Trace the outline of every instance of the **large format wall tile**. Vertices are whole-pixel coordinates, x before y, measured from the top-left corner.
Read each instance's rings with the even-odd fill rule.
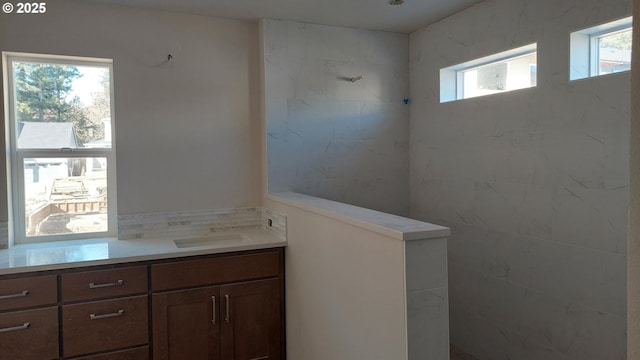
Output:
[[[8,246],[8,222],[0,222],[0,249],[6,249]]]
[[[447,255],[447,238],[441,238],[430,239],[414,240],[405,242],[405,273],[407,310],[407,330],[409,359],[449,359],[449,313]]]
[[[409,359],[449,359],[449,336],[448,331],[449,327],[448,306],[448,287],[412,292],[408,292],[407,297],[407,322]]]
[[[401,215],[408,215],[408,182],[409,106],[403,102],[408,96],[408,35],[400,34],[298,23],[289,21],[263,20],[264,44],[265,110],[267,154],[268,191],[273,192],[290,190]],[[347,79],[363,75],[361,80],[353,83]]]
[[[628,184],[629,73],[623,73],[569,82],[569,32],[630,15],[629,0],[602,1],[594,0],[489,0],[410,35],[411,114],[410,119],[410,216],[453,228],[449,243],[449,291],[452,343],[483,360],[542,360],[625,359],[626,324],[626,255]],[[538,85],[534,88],[441,104],[439,100],[439,69],[533,42],[538,42]]]

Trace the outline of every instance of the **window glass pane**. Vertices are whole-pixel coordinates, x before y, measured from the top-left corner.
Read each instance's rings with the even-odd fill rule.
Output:
[[[623,31],[601,36],[598,39],[598,55],[598,74],[600,75],[630,70],[631,66],[632,34],[632,29],[628,29]]]
[[[37,236],[76,233],[107,232],[108,228],[107,211],[107,159],[102,157],[85,157],[81,158],[26,158],[23,163],[24,171],[25,223],[27,236]]]
[[[536,53],[531,53],[526,55],[466,70],[462,72],[463,80],[463,98],[468,98],[531,87],[536,86],[537,80],[537,58]]]
[[[110,103],[110,72],[107,66],[89,66],[13,61],[13,75],[15,87],[15,116],[17,136],[17,148],[22,149],[96,148],[111,148]]]

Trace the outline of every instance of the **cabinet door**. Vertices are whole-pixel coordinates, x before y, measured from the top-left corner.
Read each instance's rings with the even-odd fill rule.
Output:
[[[149,360],[149,350],[148,345],[144,347],[130,349],[107,353],[90,356],[79,358],[73,360]]]
[[[147,277],[148,275],[146,266],[137,266],[95,271],[88,271],[66,274],[61,275],[61,296],[64,303],[83,301],[147,293],[148,289]]]
[[[36,306],[55,305],[57,301],[57,280],[55,275],[49,276],[41,276],[4,280],[0,280],[0,310],[6,310],[32,307]]]
[[[217,309],[220,301],[218,287],[201,288],[163,293],[153,295],[152,305],[153,311],[153,360],[219,360],[220,356],[219,339],[219,333],[220,315]]]
[[[66,305],[62,306],[62,337],[63,353],[65,357],[72,357],[99,352],[110,351],[136,346],[144,345],[149,342],[148,323],[148,296],[143,296]]]
[[[220,286],[220,292],[222,299],[220,311],[223,318],[221,325],[221,348],[222,360],[244,360],[281,359],[282,325],[280,279],[264,280]]]
[[[57,307],[5,313],[0,314],[0,360],[40,360],[57,359],[59,354],[58,339],[58,311]]]

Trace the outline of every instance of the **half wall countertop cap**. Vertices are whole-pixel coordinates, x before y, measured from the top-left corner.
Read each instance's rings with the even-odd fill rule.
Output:
[[[399,216],[316,197],[293,192],[280,192],[267,195],[267,199],[303,209],[357,226],[394,238],[405,241],[414,240],[446,237],[450,236],[450,228],[417,220]]]

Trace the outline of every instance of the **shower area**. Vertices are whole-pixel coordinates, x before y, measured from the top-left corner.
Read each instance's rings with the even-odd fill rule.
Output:
[[[576,81],[569,81],[569,33],[631,15],[631,2],[626,0],[489,0],[409,34],[393,33],[271,20],[261,23],[264,53],[265,113],[269,192],[290,190],[451,227],[448,249],[449,304],[452,360],[626,360],[626,253],[629,168],[630,78],[629,71]],[[537,41],[537,86],[533,88],[440,104],[440,69]]]

